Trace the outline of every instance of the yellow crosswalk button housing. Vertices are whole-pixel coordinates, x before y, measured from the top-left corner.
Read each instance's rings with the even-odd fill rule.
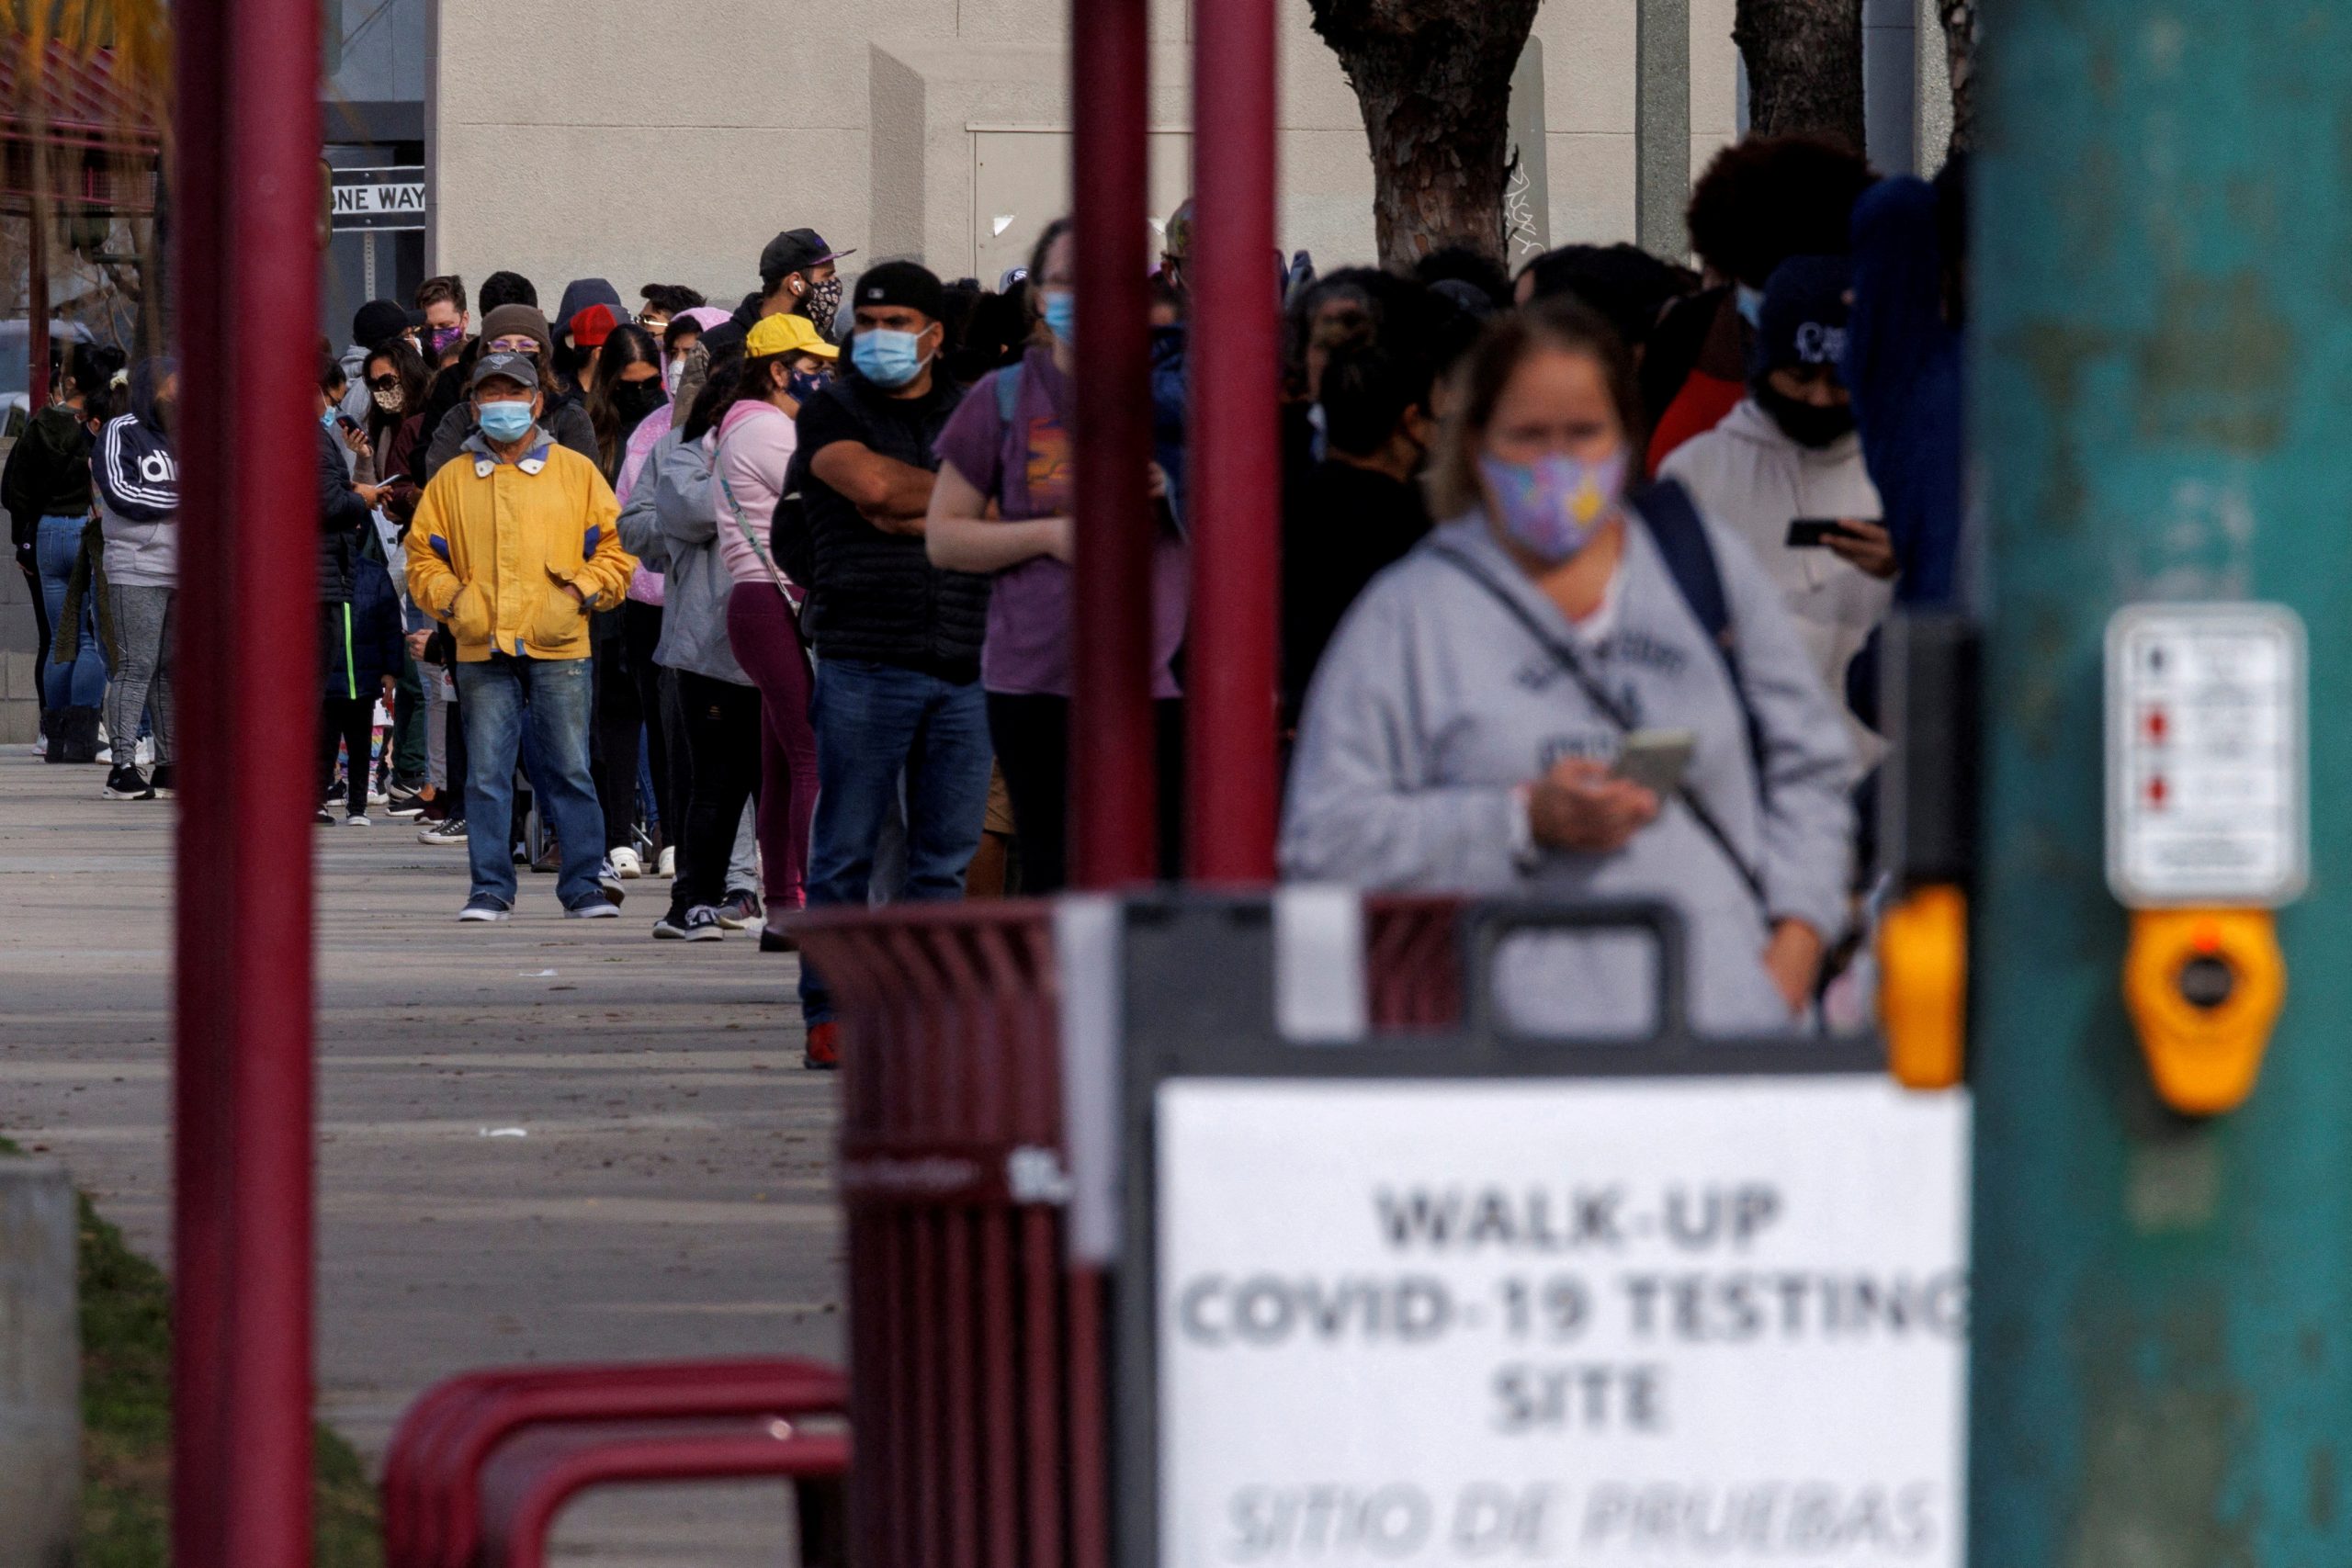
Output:
[[[2158,1093],[2170,1107],[2187,1115],[2211,1115],[2234,1109],[2249,1098],[2286,992],[2285,967],[2270,910],[2252,908],[2133,909],[2123,977],[2124,994]]]
[[[1926,1090],[1955,1088],[1962,1079],[1967,960],[1967,897],[1957,886],[1931,885],[1914,890],[1883,917],[1879,937],[1880,982],[1879,1007],[1891,1075],[1906,1088]]]

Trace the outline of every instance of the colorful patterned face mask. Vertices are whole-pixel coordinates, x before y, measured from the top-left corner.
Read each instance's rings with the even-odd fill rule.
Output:
[[[1523,464],[1481,455],[1478,467],[1499,511],[1496,520],[1506,538],[1548,566],[1562,563],[1582,550],[1613,513],[1625,483],[1626,457],[1622,450],[1594,463],[1564,455],[1549,455]]]

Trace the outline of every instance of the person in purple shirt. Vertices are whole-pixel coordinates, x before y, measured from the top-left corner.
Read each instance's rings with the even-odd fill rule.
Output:
[[[980,661],[990,733],[1013,811],[1023,894],[1043,895],[1065,886],[1069,716],[1072,682],[1072,460],[1074,252],[1069,219],[1051,223],[1039,240],[1028,276],[1049,340],[1032,346],[1019,364],[986,377],[968,393],[935,445],[941,466],[925,527],[930,559],[943,569],[995,575]],[[1185,633],[1188,553],[1166,505],[1166,474],[1154,465],[1149,482],[1159,520],[1153,571],[1153,689],[1159,715],[1163,863],[1173,863],[1173,784],[1182,722],[1172,661]]]

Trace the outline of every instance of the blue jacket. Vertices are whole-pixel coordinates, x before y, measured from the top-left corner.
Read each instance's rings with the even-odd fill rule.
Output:
[[[325,695],[331,698],[374,698],[380,691],[383,675],[399,673],[402,657],[403,617],[385,566],[365,553],[355,553],[352,591],[349,600],[326,604],[322,634],[324,640]]]
[[[1929,183],[1907,176],[1884,179],[1859,198],[1852,216],[1852,289],[1844,378],[1850,390],[1867,466],[1883,502],[1883,516],[1902,569],[1895,592],[1898,604],[1951,607],[1958,598],[1963,467],[1963,337],[1941,315],[1943,265],[1937,224],[1937,194]]]

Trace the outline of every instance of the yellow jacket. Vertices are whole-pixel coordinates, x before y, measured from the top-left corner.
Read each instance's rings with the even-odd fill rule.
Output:
[[[497,462],[477,434],[433,477],[413,516],[407,540],[407,578],[413,603],[451,628],[460,662],[484,662],[494,651],[548,660],[586,659],[591,651],[586,611],[620,604],[637,563],[618,543],[616,495],[592,461],[550,441],[542,431],[518,463]],[[588,602],[583,609],[566,587],[574,584]]]

